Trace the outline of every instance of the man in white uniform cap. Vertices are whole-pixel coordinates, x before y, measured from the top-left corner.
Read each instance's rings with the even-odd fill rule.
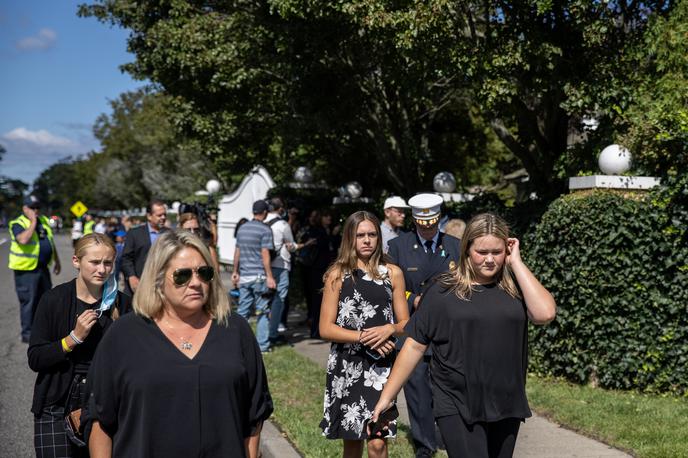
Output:
[[[381,225],[381,233],[383,245],[383,252],[388,253],[388,242],[398,236],[400,232],[400,228],[403,227],[405,216],[405,209],[409,208],[403,198],[396,196],[391,196],[386,199],[383,206],[385,218]]]
[[[443,199],[438,194],[417,194],[409,200],[415,227],[415,231],[402,234],[390,241],[388,253],[393,263],[398,265],[403,271],[406,285],[406,297],[412,315],[419,305],[422,294],[436,276],[458,265],[460,250],[460,239],[445,234],[438,229]],[[437,445],[432,407],[432,395],[429,379],[429,363],[431,356],[427,351],[422,361],[418,364],[404,387],[404,391],[407,402],[416,457],[430,457],[435,452]],[[399,339],[399,349],[403,344],[404,339]]]

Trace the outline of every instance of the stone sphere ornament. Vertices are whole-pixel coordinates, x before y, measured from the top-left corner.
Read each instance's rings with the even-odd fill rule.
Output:
[[[308,183],[312,182],[313,178],[312,171],[308,167],[304,166],[299,166],[295,171],[294,178],[297,182],[302,183]]]
[[[221,185],[219,181],[214,179],[211,179],[207,181],[206,185],[206,189],[209,194],[214,194],[220,191],[221,187]]]
[[[361,197],[363,191],[362,187],[358,182],[354,181],[350,182],[348,182],[345,186],[346,191],[349,197],[353,199],[357,199],[357,198]]]
[[[456,180],[454,176],[451,172],[444,171],[439,173],[434,177],[433,182],[433,187],[436,192],[445,193],[453,193],[456,188]]]
[[[613,144],[603,149],[598,160],[599,167],[602,172],[607,175],[620,175],[630,170],[632,157],[630,151],[621,145]]]

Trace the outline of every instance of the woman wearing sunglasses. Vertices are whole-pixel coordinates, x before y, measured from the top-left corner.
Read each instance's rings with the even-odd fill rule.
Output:
[[[103,336],[115,319],[130,309],[130,297],[118,292],[112,272],[116,253],[114,244],[108,236],[96,232],[82,237],[75,244],[72,262],[78,273],[75,279],[55,287],[43,296],[37,308],[28,351],[29,367],[38,373],[32,405],[35,421],[34,445],[37,457],[73,457],[85,455],[86,450],[82,441],[69,430],[65,420],[71,411],[78,411],[83,401],[80,391],[97,347]],[[72,420],[80,422],[79,414],[73,414]]]
[[[187,212],[188,213],[183,213],[179,216],[178,225],[180,229],[186,230],[203,239],[208,247],[209,249],[212,260],[212,264],[215,270],[219,272],[219,263],[217,255],[216,245],[213,240],[214,239],[212,231],[207,237],[204,237],[199,221],[198,217],[195,213]]]
[[[134,313],[120,319],[104,339],[94,359],[90,375],[91,390],[90,407],[93,423],[88,446],[92,457],[127,457],[248,456],[256,456],[261,425],[273,410],[260,350],[249,326],[242,317],[230,313],[227,294],[214,270],[208,249],[199,238],[186,230],[161,234],[151,249],[133,303]]]

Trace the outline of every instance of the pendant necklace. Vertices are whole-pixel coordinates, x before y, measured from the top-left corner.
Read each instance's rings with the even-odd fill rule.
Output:
[[[178,338],[182,342],[179,346],[181,350],[184,350],[189,351],[193,349],[193,343],[186,337],[179,337],[173,333],[174,329],[166,319],[164,319],[165,322],[169,330],[172,332],[173,336]]]
[[[183,342],[180,344],[180,348],[183,350],[192,350],[193,348],[193,344],[186,339],[182,337],[179,339]]]

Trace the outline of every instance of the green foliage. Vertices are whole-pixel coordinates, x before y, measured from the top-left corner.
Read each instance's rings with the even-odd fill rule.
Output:
[[[491,192],[487,192],[477,195],[474,199],[464,202],[447,204],[448,210],[451,216],[460,218],[467,222],[478,214],[488,212],[501,216],[509,226],[511,235],[520,238],[525,247],[530,246],[536,225],[547,208],[547,202],[543,200],[529,200],[522,202],[518,202],[511,206],[507,206],[503,200],[498,194]]]
[[[621,141],[630,148],[634,155],[635,166],[642,172],[663,177],[683,173],[688,165],[688,0],[679,0],[670,15],[665,18],[660,17],[654,20],[643,41],[635,52],[641,65],[639,71],[635,73],[635,85],[633,93],[633,102],[618,120],[618,124],[623,133]]]
[[[474,112],[460,75],[445,72],[451,65],[445,56],[425,50],[397,46],[398,28],[360,25],[358,2],[310,2],[273,0],[256,2],[215,2],[201,6],[197,1],[143,2],[133,9],[128,1],[103,1],[83,7],[80,12],[131,29],[129,45],[137,60],[124,68],[137,77],[150,79],[173,96],[172,105],[175,125],[193,138],[212,158],[226,181],[259,163],[267,167],[278,182],[289,180],[296,166],[309,164],[317,177],[337,186],[353,178],[361,182],[367,194],[377,196],[385,190],[405,195],[429,188],[433,175],[443,169],[455,172],[461,185],[482,184],[496,176],[495,164],[511,173],[515,160],[509,150],[496,143],[486,121]],[[447,47],[451,45],[438,34],[430,47]]]
[[[92,198],[100,208],[127,208],[144,206],[152,196],[169,201],[184,199],[199,189],[204,189],[207,180],[214,177],[214,167],[196,144],[179,135],[170,117],[172,100],[163,94],[144,89],[133,92],[125,93],[111,103],[113,113],[101,115],[97,120],[94,129],[95,136],[101,141],[103,160],[96,173],[96,185]]]
[[[575,384],[552,378],[541,378],[530,375],[526,386],[529,403],[538,413],[551,419],[560,425],[629,452],[636,458],[683,458],[688,447],[688,399],[664,394],[640,394],[635,392],[608,390]]]
[[[32,191],[51,212],[55,212],[64,217],[72,217],[69,208],[78,200],[84,202],[88,208],[93,208],[93,201],[92,197],[95,186],[98,167],[102,162],[102,155],[92,154],[84,158],[79,159],[69,158],[60,161],[45,169],[34,182]]]
[[[667,0],[599,2],[573,0],[526,2],[486,2],[351,0],[333,2],[309,0],[274,0],[223,2],[174,1],[133,3],[125,0],[102,0],[82,6],[79,13],[130,29],[129,47],[137,60],[123,67],[137,78],[148,78],[172,95],[175,124],[194,137],[228,179],[261,162],[281,181],[298,165],[312,165],[318,177],[339,186],[343,168],[375,196],[387,191],[408,195],[428,187],[433,174],[445,169],[456,172],[461,185],[481,184],[492,178],[494,167],[527,168],[532,189],[548,201],[565,190],[565,177],[590,167],[600,143],[609,143],[613,122],[634,102],[631,87],[641,58],[635,51],[644,43],[648,23],[660,23],[672,8]],[[600,122],[600,134],[581,135],[584,116],[595,116]]]
[[[28,184],[20,180],[8,178],[8,177],[0,175],[0,219],[3,215],[10,218],[21,211],[22,207],[22,201],[24,193],[28,188]]]
[[[588,382],[610,388],[688,393],[688,263],[688,246],[686,239],[688,180],[684,180],[650,195],[630,195],[609,191],[594,191],[567,195],[553,202],[542,218],[534,237],[534,244],[528,248],[528,264],[539,279],[553,293],[558,305],[557,319],[551,325],[532,328],[531,367],[540,373],[561,376],[580,383]]]
[[[649,21],[663,17],[670,11],[672,3],[665,1],[634,2],[628,1],[611,2],[565,1],[513,2],[453,2],[446,0],[422,2],[390,2],[386,0],[354,0],[337,3],[367,30],[396,32],[397,45],[410,55],[423,57],[423,62],[449,78],[479,107],[481,115],[489,121],[498,136],[529,172],[531,185],[541,197],[548,198],[563,193],[566,177],[589,164],[600,142],[609,142],[607,126],[633,101],[629,86],[638,67],[637,55],[631,52],[642,42]],[[582,120],[586,116],[598,118],[606,138],[583,134]],[[567,154],[572,140],[576,145],[574,158]],[[314,2],[287,1],[291,6]]]

